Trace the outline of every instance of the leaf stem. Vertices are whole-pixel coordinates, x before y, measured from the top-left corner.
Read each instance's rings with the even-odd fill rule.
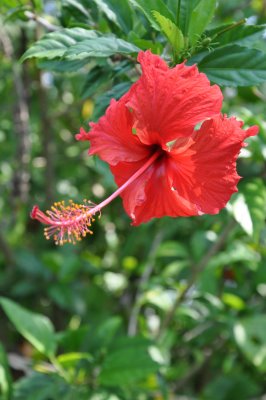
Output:
[[[212,37],[212,40],[216,38],[222,34],[235,28],[244,24],[246,21],[245,19],[241,19],[241,20],[226,27],[217,33]]]
[[[129,318],[128,331],[128,336],[132,336],[136,335],[137,331],[137,326],[139,313],[141,308],[141,298],[145,287],[154,269],[155,264],[156,252],[163,239],[163,232],[160,230],[155,236],[150,248],[149,255],[148,253],[147,261],[142,274],[140,278],[138,286],[134,304]]]
[[[171,323],[174,318],[176,312],[178,308],[185,298],[188,292],[195,283],[199,275],[204,269],[211,259],[222,247],[224,245],[227,238],[236,224],[235,220],[231,219],[222,232],[215,243],[210,247],[208,251],[198,263],[194,267],[190,278],[186,286],[180,293],[177,297],[172,307],[168,312],[163,320],[157,335],[157,339],[159,339]]]
[[[56,357],[53,355],[52,354],[49,358],[51,363],[57,371],[61,377],[62,377],[66,380],[65,381],[70,383],[71,381],[71,379],[67,372],[65,370],[58,361]]]
[[[181,0],[178,0],[177,9],[177,22],[176,20],[178,28],[180,29],[180,14],[181,4]]]

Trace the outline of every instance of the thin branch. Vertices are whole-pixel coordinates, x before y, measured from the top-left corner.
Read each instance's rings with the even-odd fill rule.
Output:
[[[177,297],[172,307],[167,314],[161,325],[157,335],[157,339],[161,337],[162,334],[171,323],[175,315],[176,311],[185,298],[188,292],[195,283],[198,277],[207,265],[213,256],[218,253],[225,243],[229,235],[236,224],[236,220],[231,219],[220,235],[215,243],[210,247],[208,251],[203,257],[199,263],[194,266],[191,276],[186,286]]]
[[[207,349],[203,352],[204,356],[204,359],[199,363],[195,364],[181,379],[174,384],[173,388],[175,392],[179,391],[193,378],[202,371],[216,352],[223,348],[225,341],[222,339],[218,339],[220,340],[216,340],[212,347]]]
[[[0,30],[0,39],[6,58],[10,60],[12,67],[13,78],[15,93],[14,97],[16,100],[14,112],[14,129],[17,139],[17,146],[16,155],[17,165],[13,179],[13,194],[23,202],[27,201],[29,190],[29,179],[30,181],[29,167],[31,147],[30,132],[29,111],[26,88],[23,82],[22,70],[20,66],[16,61],[12,42],[3,27]],[[21,40],[24,47],[24,42],[23,31],[22,33]]]
[[[140,312],[141,306],[141,298],[145,287],[154,269],[155,265],[156,251],[161,243],[163,239],[163,234],[161,230],[155,236],[153,241],[147,258],[147,262],[140,278],[136,295],[134,304],[130,315],[128,327],[128,336],[132,336],[136,335],[137,331],[138,316]]]
[[[53,124],[48,114],[49,106],[49,100],[47,95],[47,91],[42,82],[42,72],[39,72],[38,93],[37,92],[39,102],[40,112],[40,123],[42,135],[43,150],[43,154],[46,161],[45,176],[45,188],[46,200],[47,204],[51,204],[54,199],[55,175],[54,161],[55,157],[55,145],[53,139],[54,138],[53,131]]]
[[[5,260],[6,266],[12,267],[13,266],[16,264],[11,248],[6,240],[4,236],[0,230],[0,250]]]
[[[24,14],[29,20],[33,20],[34,21],[47,30],[51,32],[56,31],[61,29],[60,27],[53,24],[52,24],[42,17],[38,16],[32,12],[30,11],[25,11]]]

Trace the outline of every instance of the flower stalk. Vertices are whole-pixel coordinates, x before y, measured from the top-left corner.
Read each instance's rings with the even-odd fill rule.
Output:
[[[31,213],[31,217],[48,226],[44,230],[44,234],[47,240],[53,237],[56,244],[62,245],[65,243],[72,243],[74,244],[79,241],[88,234],[94,234],[90,228],[92,224],[95,220],[94,216],[98,213],[101,217],[101,210],[117,197],[132,183],[154,163],[161,153],[160,151],[157,151],[143,164],[141,168],[137,171],[122,185],[111,195],[106,199],[97,205],[88,200],[84,200],[82,204],[77,204],[70,200],[67,206],[64,201],[55,203],[46,213],[42,212],[37,205],[34,206]]]

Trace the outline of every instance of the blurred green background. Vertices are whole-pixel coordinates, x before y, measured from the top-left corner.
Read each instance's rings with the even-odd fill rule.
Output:
[[[225,113],[244,119],[246,126],[259,124],[261,134],[248,140],[249,146],[243,150],[238,162],[238,171],[243,178],[239,185],[239,191],[219,215],[190,218],[164,218],[133,228],[119,198],[109,205],[94,225],[94,234],[77,245],[55,246],[53,242],[44,239],[42,226],[29,218],[32,205],[39,204],[42,209],[49,208],[53,201],[72,199],[77,202],[87,198],[97,203],[113,192],[116,187],[107,165],[96,158],[87,156],[87,143],[76,142],[74,136],[90,120],[97,120],[104,112],[112,97],[119,98],[136,78],[134,74],[135,58],[115,56],[109,59],[101,58],[81,64],[61,63],[57,60],[19,60],[32,43],[57,26],[68,28],[89,26],[103,33],[111,32],[141,47],[161,53],[166,45],[164,36],[154,29],[141,11],[128,2],[76,0],[20,2],[3,0],[0,30],[0,294],[33,312],[49,317],[56,330],[57,354],[67,358],[49,361],[11,321],[10,313],[0,310],[1,326],[0,377],[3,399],[80,399],[109,400],[182,399],[227,400],[264,399],[266,395],[266,229],[265,225],[266,175],[266,84],[243,88],[223,87]],[[244,1],[219,1],[212,27],[246,18],[252,23],[266,23],[266,3],[262,0]],[[104,7],[105,3],[120,10],[118,21]],[[59,367],[50,373],[48,361]],[[73,352],[87,355],[72,358]],[[60,366],[68,372],[66,380]],[[8,354],[9,368],[4,354]]]

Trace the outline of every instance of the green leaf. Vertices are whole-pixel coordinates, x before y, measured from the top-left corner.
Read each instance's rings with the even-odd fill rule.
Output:
[[[73,70],[73,62],[79,61],[78,68],[85,64],[92,57],[108,57],[116,53],[126,54],[137,53],[140,49],[134,45],[126,41],[119,39],[114,36],[99,37],[95,31],[78,28],[73,28],[49,33],[27,50],[21,59],[23,61],[29,58],[35,57],[41,59],[47,59],[51,60],[61,58],[55,62],[59,64],[52,64],[52,69],[56,69],[60,63],[64,64],[65,60],[72,63],[63,68],[63,70]],[[84,64],[80,61],[84,60]]]
[[[253,233],[256,240],[258,240],[261,232],[265,225],[266,213],[266,189],[265,184],[261,178],[257,178],[252,180],[252,182],[248,182],[244,185],[242,189],[245,199],[247,205],[249,210],[252,222],[253,228]]]
[[[153,287],[149,290],[146,291],[143,295],[141,300],[142,304],[151,304],[165,311],[169,311],[173,305],[174,297],[174,291],[171,293],[172,297],[169,293],[169,291],[164,290],[164,288],[157,286],[159,287]]]
[[[224,371],[213,377],[208,383],[203,390],[202,397],[204,399],[226,400],[237,399],[245,400],[252,399],[258,399],[261,390],[260,388],[260,384],[253,375],[248,372],[243,372],[249,370],[244,366],[241,368],[239,363],[232,362],[233,356],[230,361],[230,356],[227,351],[225,358],[225,364]],[[228,365],[232,364],[232,368],[228,369]]]
[[[6,12],[4,11],[13,12],[13,9],[20,8],[20,7],[28,5],[28,0],[1,0],[0,9],[0,11]]]
[[[56,374],[42,374],[34,372],[32,374],[17,381],[14,386],[14,395],[12,400],[40,400],[55,399],[59,399],[62,394],[68,389],[66,384],[61,377]],[[81,399],[78,397],[74,397],[76,398]],[[66,398],[64,395],[64,400]]]
[[[223,46],[236,44],[242,46],[251,48],[263,51],[266,51],[266,41],[265,39],[266,25],[240,25],[228,30],[223,33],[219,34],[219,28],[215,28],[216,34],[212,31],[206,32],[208,37],[214,37],[211,46]],[[227,27],[220,27],[220,31],[225,30]],[[228,27],[233,25],[229,25]]]
[[[214,269],[215,268],[232,264],[239,262],[246,262],[249,267],[252,267],[255,262],[256,265],[260,258],[259,254],[251,248],[239,241],[234,240],[229,248],[224,251],[219,253],[212,258],[208,264],[208,268]]]
[[[93,358],[92,357],[89,353],[72,352],[70,353],[66,353],[58,356],[57,359],[58,363],[65,369],[69,369],[74,368],[77,366],[80,361],[87,361],[91,362]]]
[[[173,48],[176,52],[180,52],[184,47],[184,38],[182,33],[176,25],[169,19],[163,16],[159,13],[156,11],[152,12],[156,20],[160,26],[162,30],[163,33],[165,34]]]
[[[159,247],[156,254],[157,257],[167,257],[184,258],[188,258],[189,256],[186,246],[182,243],[173,240],[170,240],[163,242]]]
[[[223,303],[232,308],[237,310],[241,310],[245,309],[245,302],[238,296],[232,293],[223,293],[222,295],[222,299]]]
[[[192,46],[194,46],[201,36],[207,26],[211,20],[213,18],[216,6],[216,0],[201,0],[193,10],[189,21],[188,34],[189,41]]]
[[[166,18],[170,19],[173,23],[175,23],[175,19],[173,14],[162,0],[129,0],[132,5],[141,10],[150,22],[154,29],[161,30],[160,26],[157,22],[156,19],[153,14],[153,11],[157,11],[158,13]]]
[[[114,316],[105,320],[98,328],[95,333],[95,339],[98,347],[104,348],[109,346],[112,342],[119,329],[120,329],[122,325],[122,321],[121,317],[115,316]]]
[[[113,349],[109,352],[104,361],[99,377],[100,384],[111,386],[124,386],[131,385],[146,378],[151,373],[158,371],[159,367],[159,364],[153,360],[149,352],[150,343],[148,340],[141,338],[135,337],[133,338],[125,338],[120,340]]]
[[[201,0],[177,0],[179,1],[174,0],[170,0],[169,2],[169,6],[171,10],[174,8],[177,10],[174,13],[174,15],[177,15],[177,21],[176,21],[178,26],[181,30],[183,32],[184,36],[187,36],[188,32],[189,22],[191,18],[192,11],[196,8],[198,4]],[[179,8],[178,9],[178,4],[180,4]]]
[[[96,39],[91,39],[85,40],[80,43],[76,44],[72,46],[65,52],[64,57],[70,60],[81,60],[85,58],[92,57],[97,57],[101,58],[110,56],[117,53],[122,54],[127,54],[138,53],[140,49],[134,45],[121,39],[111,36],[109,37],[100,37]]]
[[[140,39],[136,33],[132,32],[130,34],[130,41],[143,50],[147,50],[149,49],[152,53],[156,54],[160,54],[162,53],[164,48],[162,43],[161,43],[157,41],[155,42],[151,40],[144,39]]]
[[[76,26],[83,27],[87,30],[89,26],[94,26],[95,24],[91,14],[91,10],[82,2],[78,0],[61,0],[60,4],[61,6],[61,12],[60,19],[61,25],[67,27]]]
[[[81,60],[69,60],[58,58],[57,60],[56,58],[52,60],[40,59],[39,60],[37,64],[38,68],[58,72],[75,72],[91,61],[90,58],[86,58]]]
[[[13,23],[18,21],[16,20],[27,21],[28,21],[28,19],[25,14],[25,11],[28,11],[29,7],[28,5],[23,5],[18,7],[9,9],[7,13],[5,14],[4,23],[8,23],[6,22]]]
[[[3,347],[0,342],[0,391],[2,395],[1,399],[4,400],[11,400],[12,398],[12,381],[7,358],[5,351]]]
[[[80,1],[74,0],[62,0],[62,7],[69,8],[70,8],[71,11],[74,7],[74,9],[78,10],[79,13],[88,18],[89,18],[90,15],[86,8],[84,7]]]
[[[50,320],[46,317],[36,313],[29,311],[12,301],[6,298],[2,297],[0,299],[0,303],[8,317],[22,336],[27,340],[40,352],[44,354],[49,357],[55,355],[56,346],[56,342],[53,325]]]
[[[129,5],[128,0],[94,0],[98,7],[107,17],[107,18],[113,22],[126,33],[129,33],[132,28],[133,28],[133,24],[132,11]]]
[[[131,85],[131,82],[122,82],[115,85],[107,92],[102,95],[97,97],[95,104],[94,112],[92,118],[92,120],[96,120],[102,115],[109,104],[112,98],[119,99],[122,95],[128,91]]]
[[[100,67],[97,66],[91,70],[87,76],[86,80],[82,89],[82,99],[85,99],[92,96],[96,94],[99,95],[100,88],[110,82],[112,76],[111,71],[106,70]]]
[[[88,30],[81,28],[72,28],[70,29],[64,29],[46,34],[45,36],[30,47],[21,58],[21,61],[34,57],[38,58],[51,59],[57,58],[63,56],[67,49],[76,44],[88,39],[98,38],[98,33],[92,30]]]
[[[201,60],[198,65],[200,70],[201,71],[207,74],[208,78],[213,82],[223,86],[227,85],[230,86],[246,86],[255,85],[264,82],[266,79],[266,60],[265,53],[257,50],[239,46],[237,44],[216,49]]]
[[[266,315],[254,315],[241,320],[235,324],[234,329],[234,336],[237,344],[245,356],[250,362],[262,372],[266,372],[266,338],[265,334],[266,328]]]
[[[237,193],[231,201],[232,207],[232,212],[235,219],[249,236],[253,234],[253,225],[249,209],[246,202],[245,198],[242,193]]]

